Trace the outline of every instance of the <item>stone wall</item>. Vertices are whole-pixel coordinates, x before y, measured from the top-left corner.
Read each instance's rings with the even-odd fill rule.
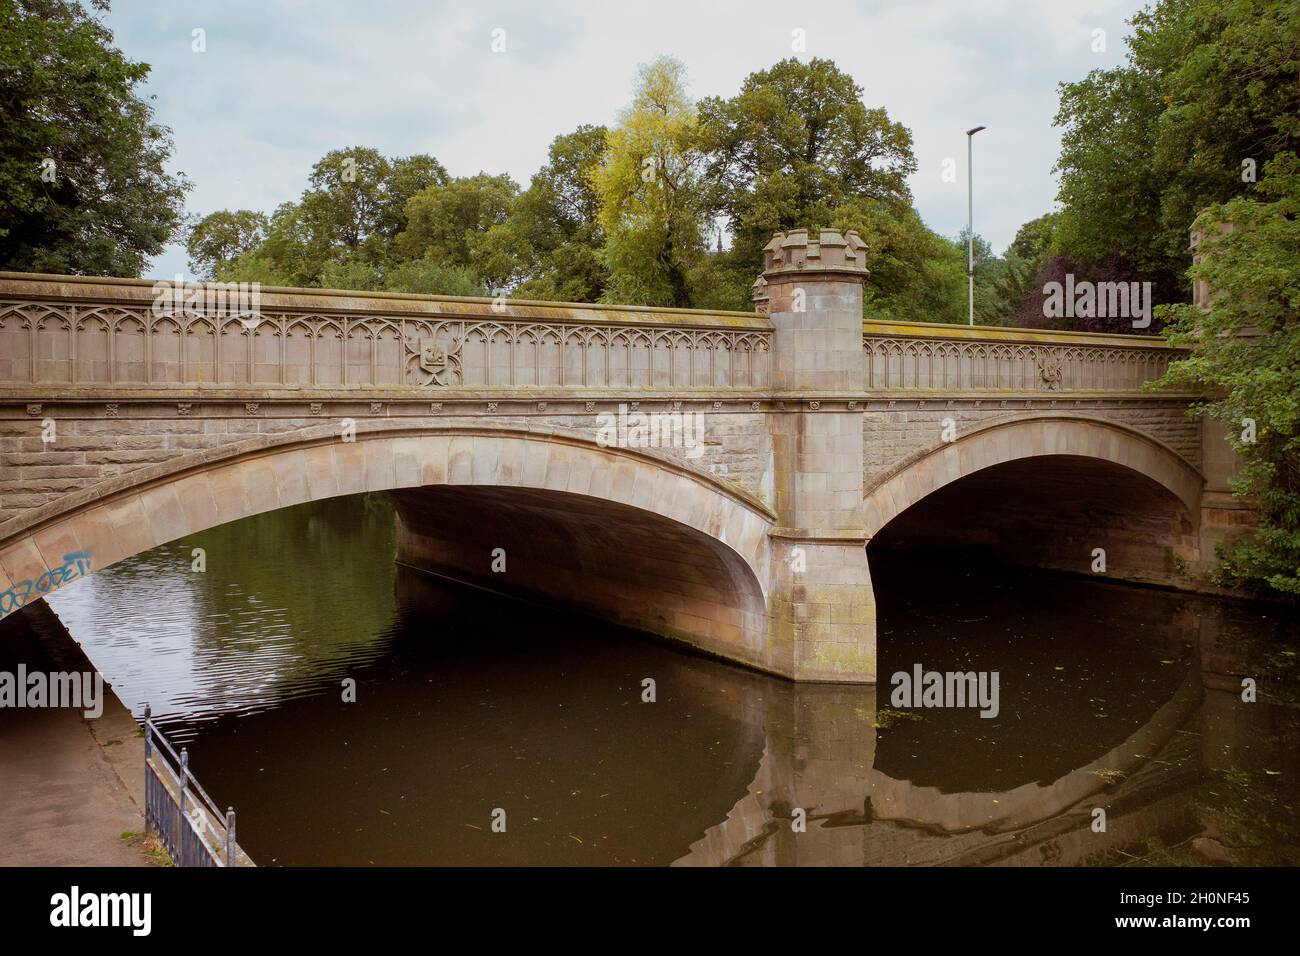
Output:
[[[957,440],[976,427],[996,422],[1033,418],[1036,414],[1069,412],[1119,423],[1160,441],[1196,467],[1201,463],[1201,427],[1198,420],[1187,417],[1185,399],[1129,398],[1099,399],[1012,399],[964,399],[950,400],[904,399],[869,402],[863,418],[864,452],[864,483],[868,488],[882,475],[914,455],[940,446],[946,440]],[[950,419],[953,427],[951,439],[945,439],[945,427]]]
[[[346,419],[355,422],[436,415],[448,425],[472,426],[487,419],[537,427],[564,427],[598,442],[602,414],[617,420],[620,404],[627,410],[631,403],[590,402],[549,402],[541,412],[536,403],[499,402],[490,414],[484,401],[435,403],[408,400],[401,401],[269,402],[175,402],[59,403],[0,408],[0,525],[28,509],[39,507],[63,495],[146,466],[176,460],[185,455],[231,445],[259,435],[270,435],[333,423],[342,431]],[[771,498],[771,454],[765,414],[746,402],[715,410],[712,403],[639,402],[637,411],[665,415],[697,414],[702,416],[704,441],[697,449],[668,446],[655,449],[667,457],[690,463],[759,497]],[[53,422],[53,441],[41,439],[48,422]]]
[[[761,387],[769,383],[770,333],[761,318],[750,314],[371,293],[269,288],[226,298],[224,283],[193,284],[174,295],[169,282],[0,274],[0,383],[79,385],[370,388],[401,387]],[[215,286],[224,294],[204,302],[201,294]]]

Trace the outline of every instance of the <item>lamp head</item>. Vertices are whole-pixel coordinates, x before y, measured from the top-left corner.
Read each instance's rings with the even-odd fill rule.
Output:
[[[966,131],[966,135],[971,136],[978,132],[986,129],[986,126],[981,125],[973,128]]]

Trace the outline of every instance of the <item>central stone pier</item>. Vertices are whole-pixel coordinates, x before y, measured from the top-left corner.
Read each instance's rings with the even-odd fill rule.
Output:
[[[865,245],[856,233],[825,230],[811,237],[805,229],[776,235],[764,250],[764,271],[753,289],[757,309],[768,314],[773,328],[773,390],[784,397],[782,413],[768,415],[774,460],[775,507],[781,523],[772,530],[772,584],[769,594],[770,643],[783,671],[795,679],[875,682],[875,603],[867,563],[863,510],[863,413],[844,397],[860,394],[866,371],[862,343],[863,285],[868,274]],[[839,410],[823,410],[821,402],[834,400]]]

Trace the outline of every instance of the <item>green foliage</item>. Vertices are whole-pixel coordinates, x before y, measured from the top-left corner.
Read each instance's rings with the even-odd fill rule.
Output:
[[[403,261],[391,269],[386,276],[384,291],[424,294],[467,296],[484,296],[489,291],[474,273],[462,267],[450,266],[428,259]]]
[[[413,196],[406,205],[407,226],[397,239],[396,248],[403,258],[430,258],[445,265],[473,268],[477,265],[489,263],[497,252],[486,239],[493,227],[505,225],[519,188],[509,176],[480,173],[474,176],[455,178],[444,184],[432,185]],[[487,278],[503,281],[509,277],[498,274]]]
[[[965,249],[928,229],[913,209],[902,210],[883,202],[860,201],[843,206],[832,221],[833,226],[842,230],[855,229],[866,243],[871,274],[864,290],[864,312],[866,317],[884,320],[958,323],[966,321]]]
[[[187,181],[164,170],[171,148],[170,131],[153,122],[153,110],[135,91],[148,75],[149,66],[128,60],[112,46],[112,35],[81,4],[64,0],[10,0],[0,5],[0,269],[78,274],[137,276],[178,228]],[[95,8],[106,11],[107,3],[92,3]]]
[[[977,258],[976,277],[976,321],[981,324],[1021,326],[1039,326],[1044,324],[1041,314],[1041,290],[1043,282],[1047,281],[1047,264],[1051,256],[1057,214],[1049,213],[1023,224],[1001,258],[990,257],[982,264]]]
[[[606,155],[607,130],[604,126],[583,125],[571,133],[559,136],[551,144],[547,163],[533,176],[529,188],[519,195],[507,224],[520,265],[521,280],[513,293],[521,298],[587,302],[598,301],[604,293],[608,278],[601,251],[605,239],[600,221],[600,202],[592,178]]]
[[[1157,301],[1187,301],[1189,290],[1183,276],[1190,262],[1188,228],[1202,207],[1245,194],[1249,187],[1242,165],[1252,160],[1259,167],[1281,150],[1294,147],[1300,126],[1300,6],[1289,0],[1162,0],[1154,8],[1135,14],[1126,67],[1094,71],[1081,82],[1063,84],[1057,123],[1065,129],[1059,162],[1061,211],[1056,238],[1058,251],[1081,262],[1097,264],[1116,254],[1155,284]]]
[[[407,205],[414,196],[433,186],[447,184],[450,178],[441,163],[433,157],[423,154],[391,159],[374,218],[374,230],[386,239],[396,238],[407,226]]]
[[[317,285],[327,257],[314,241],[299,204],[288,201],[277,208],[272,215],[263,241],[228,262],[214,264],[214,277],[221,281],[254,281],[270,286],[311,287]]]
[[[372,148],[353,147],[329,152],[315,165],[309,178],[309,186],[299,202],[301,220],[306,230],[308,244],[314,248],[322,260],[340,253],[355,253],[376,233],[383,193],[391,166],[385,158]]]
[[[884,108],[869,109],[862,103],[863,89],[830,60],[814,59],[805,64],[792,57],[747,77],[739,94],[730,99],[708,98],[699,103],[701,141],[709,156],[707,175],[712,208],[729,221],[736,252],[758,268],[763,247],[777,230],[829,226],[846,203],[883,202],[904,211],[912,199],[904,178],[916,169],[910,131],[890,120]]]
[[[1213,397],[1192,411],[1204,411],[1223,424],[1244,465],[1234,480],[1234,492],[1254,498],[1262,516],[1258,528],[1222,552],[1218,576],[1223,583],[1300,595],[1300,162],[1294,152],[1284,152],[1267,164],[1256,196],[1236,198],[1206,210],[1197,220],[1197,227],[1205,236],[1200,247],[1204,259],[1190,270],[1191,277],[1211,289],[1208,311],[1186,304],[1164,307],[1170,344],[1191,349],[1189,358],[1172,364],[1159,385],[1196,389]],[[1254,422],[1253,442],[1248,423]]]
[[[1021,225],[1007,251],[1008,258],[1013,257],[1021,261],[1039,263],[1045,258],[1053,246],[1053,239],[1058,217],[1058,213],[1048,213]]]
[[[605,235],[603,259],[609,275],[604,301],[689,307],[691,300],[688,275],[704,253],[705,198],[701,183],[705,161],[695,107],[687,95],[684,65],[670,57],[661,57],[640,67],[632,104],[621,114],[619,125],[608,133],[606,156],[591,178],[600,204],[600,223]]]
[[[245,210],[221,210],[202,218],[189,229],[186,241],[190,269],[200,278],[211,280],[219,269],[228,267],[238,257],[256,248],[265,239],[269,224],[268,218],[260,212]]]
[[[434,157],[419,155],[389,160],[373,149],[356,147],[328,152],[313,168],[307,188],[298,202],[283,203],[267,220],[258,213],[219,211],[200,220],[191,231],[188,244],[192,269],[222,281],[256,281],[269,286],[350,288],[365,291],[431,291],[465,295],[469,287],[480,293],[483,285],[454,264],[419,264],[423,250],[415,249],[416,263],[401,270],[397,250],[408,227],[407,209],[418,197],[450,185],[445,170]]]

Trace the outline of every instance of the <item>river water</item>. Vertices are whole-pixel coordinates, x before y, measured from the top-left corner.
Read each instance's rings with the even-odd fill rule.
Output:
[[[299,506],[235,522],[164,546],[73,583],[47,599],[123,701],[140,717],[148,703],[172,740],[186,744],[195,774],[218,802],[238,810],[240,843],[260,865],[563,864],[777,865],[1300,864],[1300,669],[1293,613],[1083,579],[885,554],[871,556],[879,613],[881,685],[794,685],[600,624],[477,591],[394,565],[393,509],[381,496],[357,496]],[[922,670],[998,672],[998,714],[986,719],[974,707],[920,708],[893,701],[890,676]],[[1258,700],[1242,701],[1244,678],[1255,681]]]

